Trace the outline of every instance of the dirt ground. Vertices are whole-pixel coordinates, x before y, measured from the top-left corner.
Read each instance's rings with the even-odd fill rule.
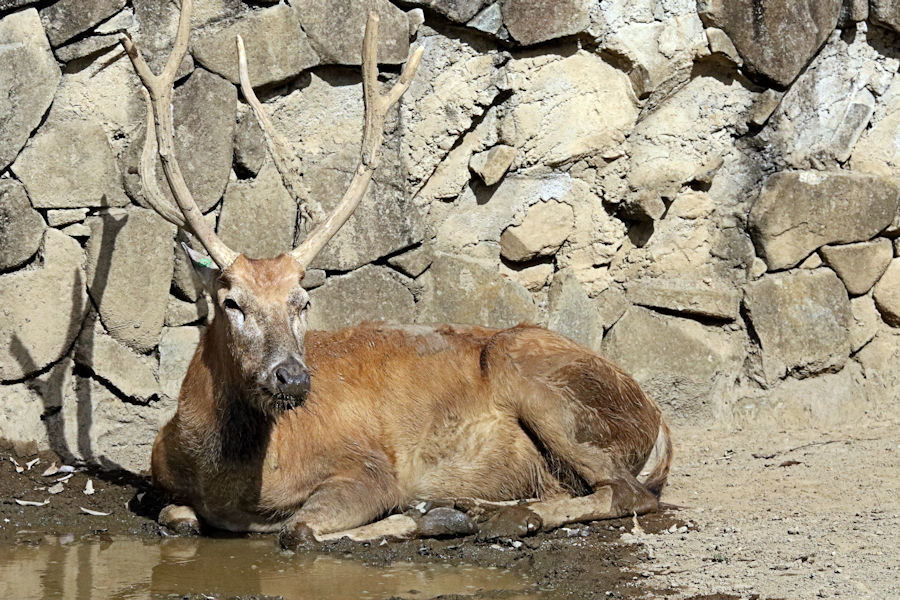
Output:
[[[677,458],[662,500],[682,507],[637,518],[598,522],[499,543],[476,542],[473,538],[397,541],[381,545],[338,542],[323,546],[321,552],[380,566],[394,562],[439,562],[494,567],[529,573],[535,594],[496,590],[476,595],[483,598],[651,598],[708,600],[841,598],[877,599],[900,598],[900,543],[896,534],[900,518],[900,418],[885,422],[849,424],[841,430],[757,431],[722,432],[695,428],[675,428]],[[56,460],[50,453],[20,456],[13,448],[0,446],[0,545],[38,544],[48,535],[65,535],[86,540],[127,536],[154,539],[160,534],[153,520],[162,503],[145,478],[123,473],[76,471],[56,495],[46,490],[66,473],[46,477],[41,474]],[[23,468],[36,456],[42,460],[18,474],[10,456]],[[49,505],[21,506],[14,499],[42,502],[49,497]],[[82,508],[111,514],[103,516],[85,514]],[[89,478],[95,493],[83,494]]]

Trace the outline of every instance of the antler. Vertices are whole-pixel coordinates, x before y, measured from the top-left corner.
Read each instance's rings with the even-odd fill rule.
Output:
[[[365,111],[365,122],[359,163],[349,186],[338,205],[331,214],[311,231],[302,244],[292,251],[291,256],[306,269],[314,258],[350,217],[364,196],[377,165],[377,160],[382,141],[386,116],[388,111],[409,87],[423,53],[423,47],[416,48],[410,56],[397,82],[385,95],[378,92],[377,48],[379,17],[372,11],[368,17],[364,38],[362,53],[363,84]],[[242,90],[263,131],[270,151],[285,184],[300,203],[302,195],[298,181],[299,168],[291,166],[291,159],[287,144],[275,129],[255,95],[250,84],[242,38],[237,38]],[[317,203],[309,202],[306,208],[316,223],[322,211]]]
[[[239,254],[226,246],[205,219],[187,187],[175,156],[173,135],[172,106],[173,89],[177,71],[187,51],[193,0],[182,0],[177,35],[170,55],[162,72],[158,75],[154,74],[131,38],[126,34],[120,35],[120,40],[143,86],[147,105],[147,130],[139,170],[145,189],[148,202],[162,217],[180,227],[188,227],[200,241],[216,264],[223,269],[231,265]],[[160,157],[165,176],[180,213],[168,202],[156,183],[154,149]],[[155,135],[150,135],[155,126]]]

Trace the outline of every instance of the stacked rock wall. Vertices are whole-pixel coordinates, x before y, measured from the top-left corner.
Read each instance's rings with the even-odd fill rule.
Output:
[[[895,0],[554,0],[286,1],[196,0],[191,47],[179,75],[173,107],[178,156],[190,190],[227,244],[254,257],[287,251],[305,233],[298,207],[267,154],[264,139],[236,88],[235,34],[247,40],[251,77],[275,124],[302,160],[304,194],[330,209],[344,191],[357,160],[363,113],[359,66],[366,6],[375,6],[382,17],[379,56],[390,79],[414,42],[426,49],[417,77],[390,120],[381,168],[357,213],[316,260],[305,282],[312,290],[311,324],[332,329],[367,319],[509,326],[525,320],[544,324],[616,360],[636,376],[676,423],[828,425],[896,410],[900,385],[900,3]],[[183,235],[146,208],[136,167],[144,132],[144,106],[137,79],[116,40],[120,30],[130,31],[156,70],[163,64],[177,24],[177,3],[167,0],[0,0],[0,438],[52,447],[66,457],[133,469],[146,468],[153,436],[173,411],[180,381],[211,308],[177,245]]]

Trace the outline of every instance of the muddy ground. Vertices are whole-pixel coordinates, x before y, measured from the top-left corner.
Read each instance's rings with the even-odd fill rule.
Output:
[[[633,519],[597,522],[501,543],[476,542],[473,538],[397,541],[381,545],[340,542],[325,545],[320,552],[370,565],[435,562],[494,567],[528,575],[529,590],[493,590],[476,594],[480,598],[660,598],[710,600],[765,598],[900,598],[900,543],[896,534],[900,519],[900,418],[887,421],[852,424],[840,430],[754,431],[723,432],[692,428],[676,428],[677,457],[663,500],[683,507],[640,517],[636,528]],[[62,486],[64,491],[51,495],[47,489],[66,473],[46,477],[41,474],[57,459],[48,452],[30,456],[27,450],[0,447],[0,545],[41,544],[51,537],[81,540],[132,538],[152,540],[161,536],[154,520],[162,502],[143,476],[78,469]],[[41,461],[19,474],[10,456],[23,467],[37,456]],[[14,499],[41,502],[49,498],[49,505],[21,507]],[[82,508],[111,514],[105,516],[87,515]],[[89,478],[95,493],[83,493]],[[277,544],[276,536],[254,536]]]

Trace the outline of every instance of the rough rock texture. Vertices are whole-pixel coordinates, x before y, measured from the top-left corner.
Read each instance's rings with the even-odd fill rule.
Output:
[[[768,275],[746,287],[745,305],[755,332],[760,341],[763,353],[763,370],[767,380],[772,381],[788,372],[810,374],[840,367],[849,355],[851,315],[849,301],[846,291],[834,272],[828,269],[811,270]]]
[[[893,256],[893,248],[889,239],[880,238],[870,242],[863,242],[838,246],[823,246],[820,252],[825,261],[838,275],[844,283],[849,293],[854,296],[864,294],[869,291],[882,275],[887,268]]]
[[[195,60],[201,65],[235,83],[239,82],[236,42],[236,36],[241,35],[245,44],[250,80],[254,87],[284,80],[318,63],[320,59],[310,45],[302,29],[297,11],[283,3],[273,7],[259,10],[232,20],[214,24],[200,30],[192,39],[191,49]]]
[[[735,44],[750,72],[759,74],[783,86],[788,85],[812,57],[836,26],[841,7],[841,0],[776,0],[763,4],[750,0],[701,0],[698,4],[701,16],[709,23],[724,30]]]
[[[483,152],[477,153],[473,155],[469,162],[470,169],[480,176],[485,185],[492,186],[499,182],[512,164],[517,152],[516,149],[510,146],[499,144]]]
[[[146,353],[157,345],[164,320],[173,268],[173,240],[175,228],[151,211],[134,208],[126,212],[104,215],[90,221],[92,233],[87,246],[87,285],[91,297],[98,308],[103,325],[113,338],[140,353]]]
[[[170,398],[174,399],[178,397],[180,387],[197,346],[200,340],[201,330],[196,327],[163,327],[159,343],[159,381],[162,392]]]
[[[60,70],[53,57],[37,13],[33,8],[8,15],[0,19],[0,44],[3,67],[0,71],[0,115],[4,115],[0,122],[0,170],[4,169],[12,162],[51,103],[60,77]]]
[[[507,228],[500,237],[501,255],[506,259],[517,262],[525,261],[540,257],[553,255],[567,239],[574,227],[574,213],[570,205],[554,200],[539,202],[529,208],[522,223]]]
[[[884,320],[890,325],[896,327],[900,327],[900,259],[893,259],[874,289],[874,298],[877,308],[881,313]]]
[[[851,299],[850,304],[852,319],[850,327],[850,336],[851,352],[856,352],[874,338],[878,331],[879,325],[881,318],[871,295],[866,295]]]
[[[0,237],[3,241],[0,245],[0,271],[19,266],[35,254],[42,240],[46,225],[40,214],[31,207],[23,186],[14,180],[0,180]]]
[[[77,241],[54,229],[46,229],[41,250],[41,266],[0,276],[0,351],[0,380],[21,379],[62,358],[69,349],[80,329],[89,304],[84,289],[83,253]]]
[[[76,346],[74,355],[76,363],[90,368],[97,377],[106,382],[122,393],[141,402],[146,402],[159,394],[159,386],[156,379],[154,360],[136,353],[106,334],[95,314],[94,319],[87,319]]]
[[[670,413],[682,419],[702,418],[712,414],[716,397],[725,392],[733,383],[735,371],[742,359],[739,343],[720,330],[704,326],[693,320],[665,316],[641,307],[631,307],[612,328],[603,341],[603,354],[615,362],[636,378],[646,393],[667,407]]]
[[[51,45],[58,46],[82,32],[87,30],[111,16],[125,6],[127,0],[58,0],[40,11],[40,16]]]
[[[882,107],[874,113],[871,127],[862,134],[859,141],[855,147],[851,159],[851,166],[855,170],[891,177],[900,170],[900,144],[896,143],[897,133],[900,129],[900,78],[895,77],[893,83],[885,94]]]
[[[411,0],[409,4],[424,6],[428,7],[456,22],[466,22],[473,18],[476,14],[486,2],[486,0]]]
[[[293,248],[293,227],[296,220],[297,207],[295,201],[284,187],[280,176],[270,160],[256,178],[251,180],[236,180],[229,183],[223,203],[218,225],[218,234],[228,246],[252,258],[274,257]]]
[[[431,264],[434,258],[433,249],[430,245],[423,245],[398,255],[394,256],[388,259],[387,263],[409,277],[417,277],[423,273]]]
[[[739,292],[732,288],[710,286],[700,280],[696,281],[668,278],[638,280],[626,283],[627,297],[633,303],[642,306],[660,308],[676,312],[728,320],[737,319],[741,300]]]
[[[399,323],[411,323],[415,313],[415,303],[412,295],[396,273],[385,267],[367,265],[347,275],[328,278],[323,286],[317,288],[310,293],[311,305],[308,316],[309,328],[332,330],[353,325],[362,321],[377,320]]]
[[[848,173],[825,173],[803,171],[777,173],[767,180],[750,214],[750,228],[757,248],[771,270],[783,269],[797,264],[822,245],[867,240],[889,225],[897,211],[900,189],[897,183],[886,178]]]
[[[590,18],[591,2],[587,0],[502,0],[500,4],[504,22],[512,37],[521,44],[528,45],[580,32],[587,28]]]
[[[374,9],[380,18],[377,54],[378,62],[394,64],[405,62],[409,51],[408,33],[409,27],[406,13],[384,0],[367,3],[360,0],[335,0],[325,3],[315,0],[301,0],[293,4],[298,13],[303,29],[323,63],[331,63],[355,65],[361,64],[361,54],[363,35],[369,10]],[[334,34],[341,30],[341,35]]]
[[[518,284],[503,278],[476,262],[443,253],[436,253],[434,261],[426,276],[430,281],[423,299],[418,303],[419,311],[416,321],[427,324],[445,322],[500,327],[509,327],[520,323],[533,321],[536,315],[536,308],[528,292]]]
[[[596,302],[588,297],[582,285],[572,273],[564,270],[557,273],[550,288],[548,302],[548,328],[558,332],[583,345],[599,352],[605,326]]]
[[[78,121],[58,120],[45,124],[31,140],[12,166],[13,172],[23,181],[34,206],[40,208],[65,208],[83,206],[99,207],[122,206],[129,202],[124,192],[121,174],[107,136],[100,124],[93,120]]]
[[[896,0],[870,0],[870,12],[873,21],[890,28],[896,31],[900,32],[900,3]]]

